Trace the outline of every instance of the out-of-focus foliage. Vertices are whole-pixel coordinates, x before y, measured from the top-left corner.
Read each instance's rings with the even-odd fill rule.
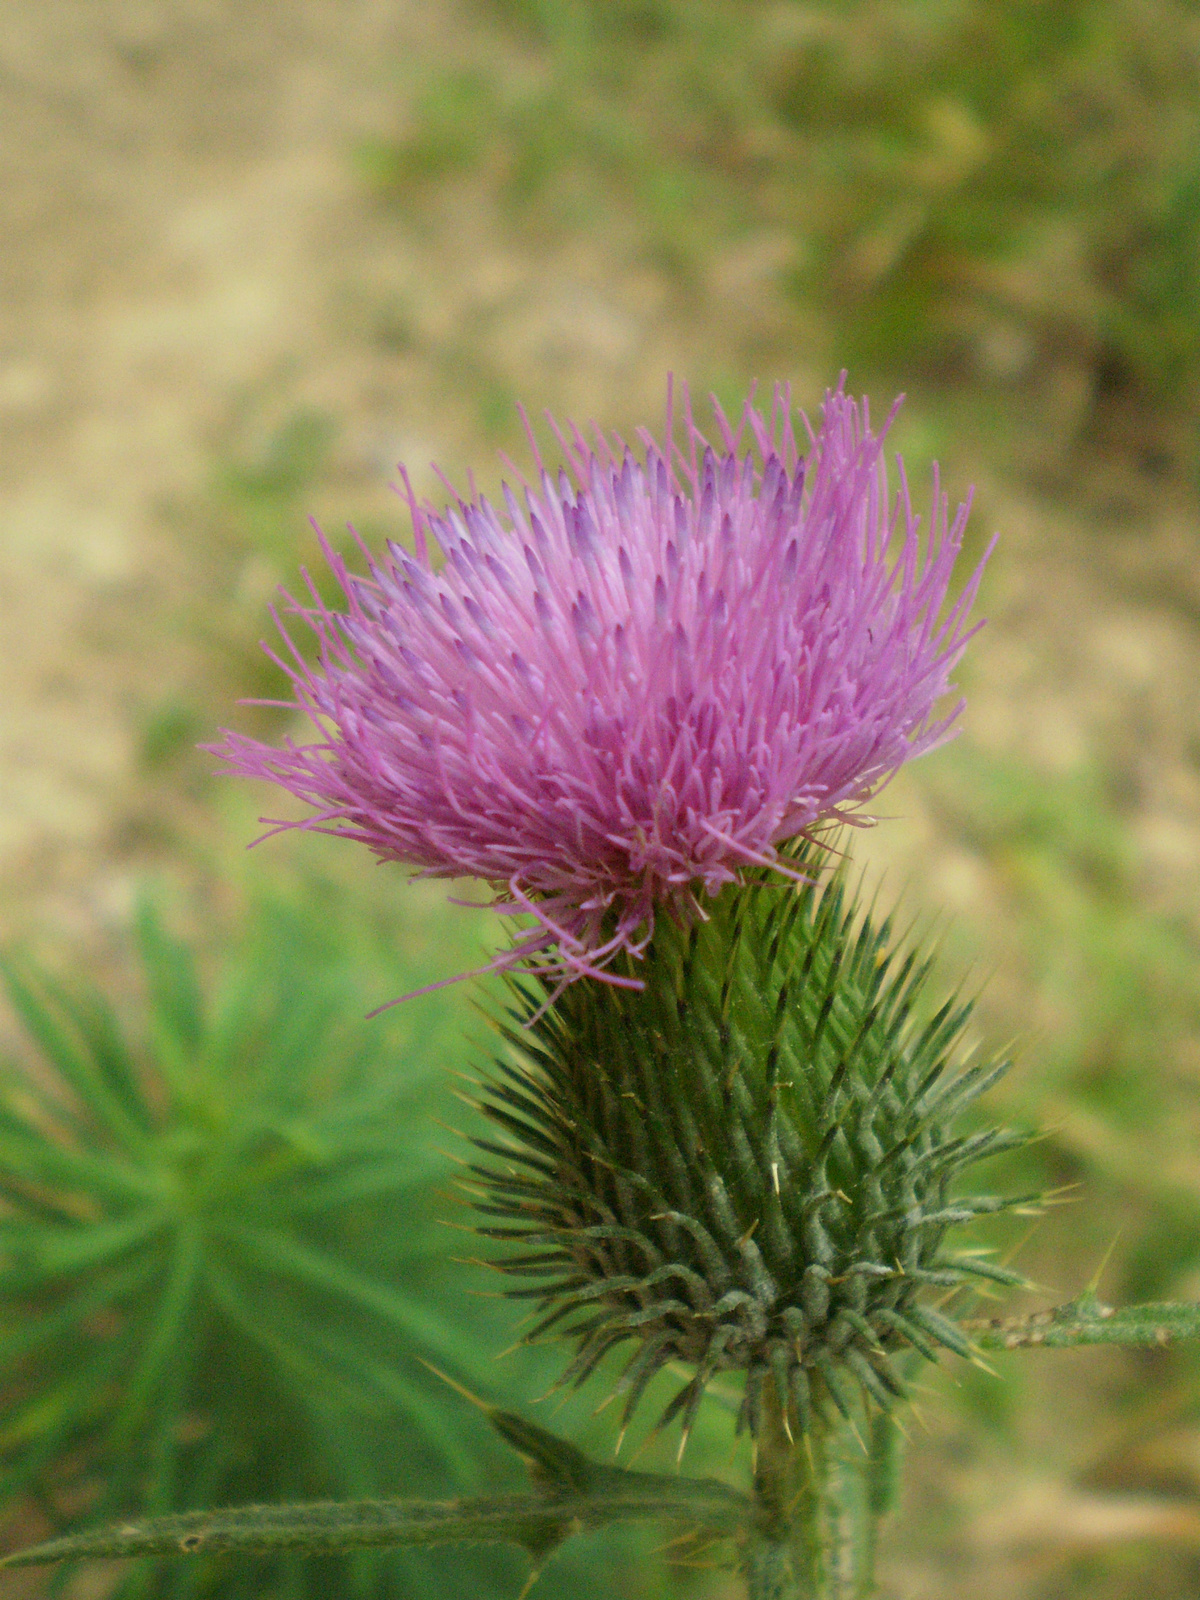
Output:
[[[1066,438],[1100,410],[1127,443],[1159,451],[1165,407],[1194,397],[1200,387],[1200,16],[1187,0],[831,0],[477,0],[479,46],[491,25],[506,47],[484,59],[481,49],[421,88],[405,135],[363,151],[364,167],[385,194],[407,197],[471,172],[484,178],[523,224],[561,233],[605,229],[612,243],[649,256],[695,287],[716,249],[752,231],[775,230],[783,244],[780,265],[796,302],[830,318],[830,357],[882,372],[1015,387]]]
[[[1062,1190],[1063,1211],[1017,1259],[1061,1294],[1076,1294],[1103,1268],[1107,1295],[1118,1303],[1161,1298],[1200,1300],[1200,1122],[1196,1093],[1196,1041],[1200,1034],[1200,942],[1189,920],[1155,915],[1138,902],[1137,861],[1118,793],[1100,769],[1052,778],[1016,760],[988,757],[965,742],[932,766],[928,795],[941,838],[968,852],[985,874],[992,935],[961,925],[952,937],[958,966],[970,946],[992,945],[1004,972],[983,995],[992,1028],[1018,1025],[1017,1070],[997,1094],[1011,1116],[1043,1125],[1046,1137],[1015,1158],[1010,1180]],[[1200,1418],[1200,1363],[1193,1348],[1151,1351],[1111,1377],[1097,1403],[1094,1432],[1072,1444],[1078,1479],[1091,1488],[1200,1496],[1194,1433]],[[1147,1549],[1084,1563],[1076,1585],[1046,1592],[1090,1595],[1102,1577],[1124,1595],[1132,1562],[1143,1587],[1162,1594],[1190,1593],[1195,1561],[1182,1546],[1176,1555],[1187,1569],[1177,1588],[1168,1551]],[[1016,1355],[1001,1364],[1001,1382],[967,1383],[960,1398],[1011,1447],[1021,1388],[1036,1376]]]
[[[257,405],[248,403],[233,421],[204,498],[192,510],[200,516],[215,556],[206,592],[193,598],[191,625],[198,637],[215,647],[229,687],[267,702],[291,697],[285,675],[261,646],[268,606],[281,604],[282,593],[304,588],[300,569],[310,572],[332,604],[340,593],[329,579],[311,523],[313,490],[327,464],[337,428],[325,412],[303,407],[275,417],[266,399]],[[348,542],[345,530],[334,530],[335,543]]]
[[[1034,1002],[1034,1035],[1017,1052],[1026,1065],[1002,1092],[1019,1097],[1023,1110],[1052,1129],[1031,1159],[1071,1164],[1059,1177],[1095,1173],[1099,1192],[1137,1198],[1149,1207],[1142,1250],[1151,1252],[1126,1288],[1130,1297],[1145,1298],[1179,1294],[1183,1277],[1200,1257],[1200,1233],[1183,1252],[1179,1240],[1165,1249],[1159,1205],[1185,1203],[1200,1224],[1200,1121],[1192,1092],[1194,1039],[1200,1027],[1200,951],[1195,932],[1185,921],[1150,916],[1133,894],[1136,862],[1118,807],[1101,774],[1087,771],[1053,780],[1014,761],[991,758],[965,744],[936,768],[929,794],[943,830],[986,864],[996,907],[1010,930],[1012,975]]]
[[[242,397],[223,433],[204,491],[169,508],[186,540],[206,552],[173,621],[203,657],[204,670],[185,686],[177,684],[145,708],[138,731],[138,754],[143,792],[154,786],[184,788],[192,800],[212,797],[213,758],[198,747],[242,698],[236,719],[266,736],[277,732],[289,713],[279,707],[291,698],[291,686],[275,658],[263,649],[264,637],[271,636],[274,655],[286,648],[271,624],[269,607],[286,608],[288,593],[307,593],[305,572],[328,603],[337,605],[341,593],[322,555],[311,520],[322,473],[327,471],[338,425],[328,413],[311,407],[278,407],[268,385],[263,392]],[[336,549],[349,551],[354,538],[342,523],[327,530]],[[159,829],[178,828],[181,819],[177,803],[158,821]]]
[[[120,1019],[99,992],[57,982],[24,960],[6,962],[7,994],[30,1046],[0,1071],[0,1508],[22,1506],[26,1529],[70,1529],[115,1517],[238,1504],[481,1487],[498,1455],[467,1403],[429,1373],[425,1361],[481,1384],[495,1380],[487,1360],[506,1335],[495,1327],[482,1351],[478,1325],[442,1268],[453,1237],[443,1226],[446,1162],[431,1151],[430,1122],[448,1091],[443,1032],[420,1005],[368,1024],[363,945],[315,898],[298,910],[266,906],[208,996],[192,954],[145,908],[137,925],[145,1009]],[[447,1577],[428,1557],[304,1562],[287,1553],[256,1564],[199,1561],[130,1570],[122,1595],[314,1596],[330,1592],[379,1596],[435,1592]],[[516,1582],[521,1564],[454,1556],[450,1572],[473,1592]],[[401,960],[373,981],[411,987],[414,975]]]
[[[1159,401],[1194,391],[1200,363],[1200,21],[1192,5],[1109,0],[967,0],[961,4],[838,5],[783,54],[771,95],[781,118],[804,141],[812,161],[820,207],[806,286],[843,310],[846,351],[900,367],[995,379],[1078,373],[1080,382],[1106,393]]]

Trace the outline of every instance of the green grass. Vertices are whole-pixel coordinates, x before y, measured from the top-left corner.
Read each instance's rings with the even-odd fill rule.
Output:
[[[410,210],[466,181],[485,186],[524,238],[603,237],[611,254],[654,264],[702,305],[705,270],[722,247],[763,229],[780,231],[793,243],[786,283],[798,315],[816,310],[825,321],[827,361],[912,382],[1013,392],[1012,418],[1036,406],[1040,431],[1067,443],[1091,423],[1155,460],[1195,444],[1171,411],[1195,396],[1200,378],[1200,93],[1187,39],[1193,13],[1183,0],[917,0],[774,5],[756,0],[475,0],[470,25],[438,63],[424,63],[403,135],[362,146],[359,169],[382,198]]]

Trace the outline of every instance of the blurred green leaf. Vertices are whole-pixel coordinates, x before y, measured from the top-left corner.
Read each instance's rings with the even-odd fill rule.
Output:
[[[420,1044],[416,1014],[363,1023],[374,995],[363,987],[362,951],[327,919],[280,904],[261,906],[216,983],[204,980],[194,951],[170,934],[148,902],[136,918],[144,1008],[114,1008],[78,983],[60,984],[16,956],[3,965],[11,1003],[29,1041],[26,1056],[0,1065],[0,1504],[28,1494],[65,1530],[87,1519],[183,1511],[200,1503],[390,1493],[406,1484],[463,1482],[480,1470],[449,1393],[431,1383],[423,1360],[465,1374],[477,1365],[477,1335],[447,1312],[440,1277],[447,1237],[436,1228],[430,1186],[446,1167],[415,1135],[442,1094],[433,1029]],[[190,1583],[165,1571],[137,1593],[183,1596]],[[404,991],[408,974],[375,965],[374,981]],[[301,1590],[322,1593],[328,1576],[314,1568]]]
[[[1098,413],[1109,413],[1150,452],[1173,406],[1200,390],[1200,92],[1190,0],[973,0],[795,4],[756,0],[476,0],[476,26],[457,40],[453,66],[418,78],[402,134],[360,151],[359,166],[381,197],[407,204],[482,175],[524,232],[534,225],[551,236],[604,231],[617,246],[665,268],[687,294],[701,290],[726,251],[770,234],[792,241],[778,275],[799,302],[809,340],[815,311],[826,320],[827,357],[884,375],[1013,392],[1012,418],[1035,415],[1043,450],[1068,442]]]

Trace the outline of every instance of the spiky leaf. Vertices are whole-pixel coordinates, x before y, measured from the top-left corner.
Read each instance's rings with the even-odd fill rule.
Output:
[[[536,1491],[533,1495],[501,1495],[444,1501],[388,1500],[265,1507],[251,1506],[162,1517],[93,1530],[50,1540],[0,1559],[0,1566],[32,1566],[79,1558],[118,1558],[235,1553],[258,1556],[286,1550],[312,1555],[365,1548],[509,1542],[522,1546],[537,1562],[572,1533],[620,1522],[665,1519],[719,1534],[739,1535],[753,1518],[751,1502],[720,1482],[633,1472],[594,1462],[578,1449],[515,1414],[488,1409],[491,1425],[526,1459]]]

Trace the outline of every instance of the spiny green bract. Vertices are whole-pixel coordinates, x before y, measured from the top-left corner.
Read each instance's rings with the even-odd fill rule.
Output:
[[[825,1396],[844,1409],[860,1388],[886,1407],[903,1390],[887,1352],[910,1346],[932,1361],[940,1345],[967,1354],[967,1339],[927,1301],[974,1274],[1013,1284],[1017,1274],[944,1249],[949,1229],[1012,1203],[992,1195],[952,1196],[965,1168],[1022,1140],[1000,1129],[956,1134],[956,1116],[1006,1069],[996,1059],[965,1067],[962,1037],[971,1006],[952,999],[922,1022],[916,1015],[931,960],[893,944],[890,920],[878,925],[848,903],[844,881],[798,886],[760,878],[705,904],[709,919],[686,929],[662,919],[638,972],[643,990],[580,980],[548,1003],[544,986],[514,979],[516,1003],[502,1029],[517,1059],[498,1062],[481,1106],[504,1138],[475,1140],[496,1162],[472,1168],[488,1235],[524,1248],[497,1263],[502,1271],[541,1279],[512,1293],[537,1299],[544,1313],[529,1338],[555,1328],[579,1341],[563,1381],[581,1383],[613,1347],[632,1340],[637,1347],[617,1384],[628,1419],[650,1379],[669,1361],[695,1368],[662,1419],[682,1414],[685,1437],[711,1376],[729,1368],[747,1373],[740,1423],[757,1431],[764,1379],[771,1377],[801,1430]]]

